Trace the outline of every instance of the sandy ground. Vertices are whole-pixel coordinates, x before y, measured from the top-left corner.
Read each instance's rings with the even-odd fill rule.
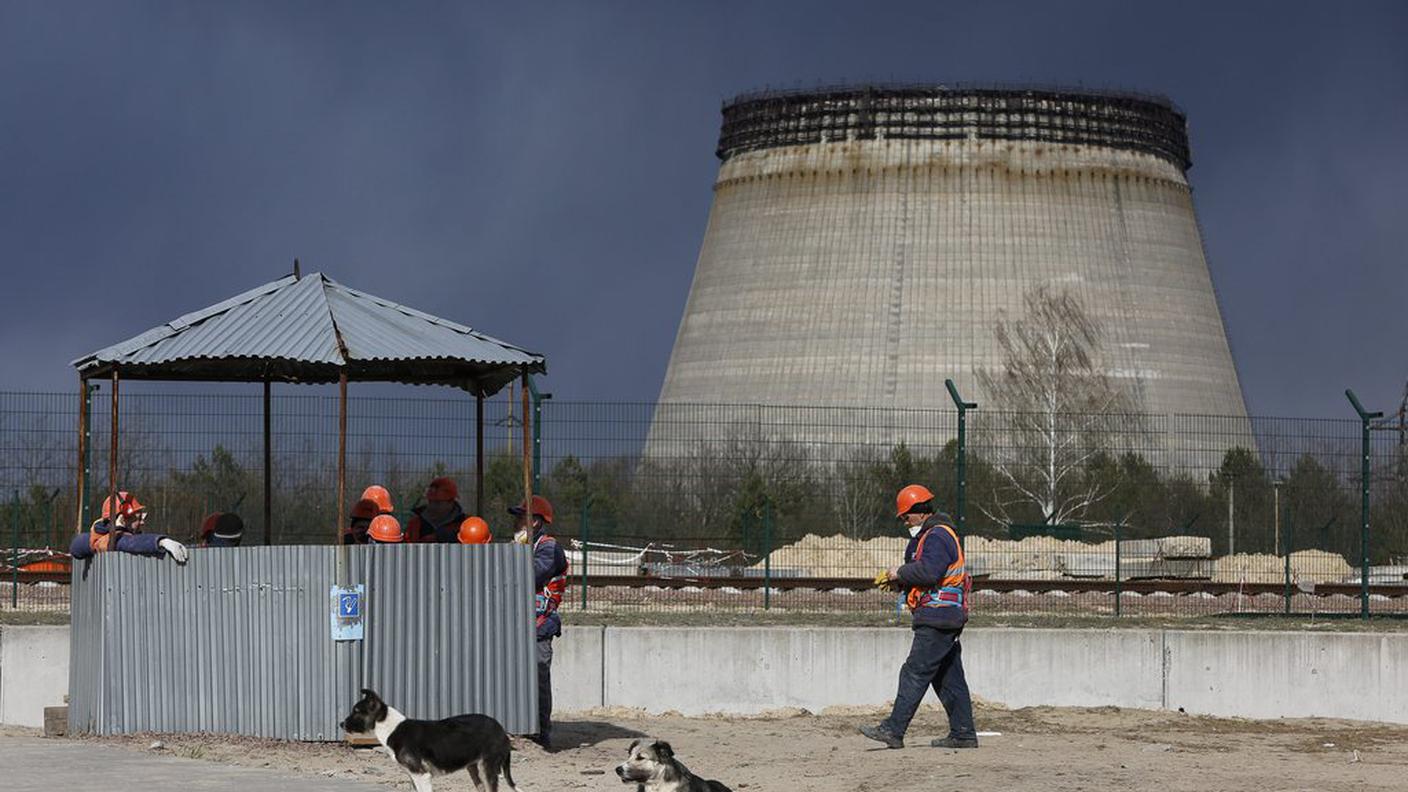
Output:
[[[614,772],[632,738],[644,735],[669,740],[682,760],[700,776],[722,780],[735,790],[814,790],[818,792],[861,792],[1005,790],[1043,792],[1156,789],[1161,792],[1235,790],[1408,790],[1408,727],[1324,720],[1257,721],[1217,719],[1135,710],[1034,708],[1012,711],[980,706],[977,727],[1002,734],[986,738],[978,751],[947,751],[928,747],[929,738],[945,733],[943,716],[934,706],[926,706],[911,729],[908,748],[891,752],[857,735],[856,726],[880,719],[881,710],[853,709],[822,714],[782,713],[756,718],[692,718],[648,715],[628,710],[609,710],[564,717],[554,738],[559,750],[549,755],[530,743],[515,741],[514,774],[522,790],[623,790]],[[228,737],[143,735],[100,739],[105,743],[145,752],[159,738],[167,755],[410,789],[409,783],[390,758],[376,750],[332,744],[285,743]],[[472,790],[467,774],[439,779],[437,789]]]

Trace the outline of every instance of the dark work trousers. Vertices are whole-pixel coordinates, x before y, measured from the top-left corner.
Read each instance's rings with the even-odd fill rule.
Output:
[[[551,665],[553,654],[553,637],[538,638],[537,646],[538,695],[539,733],[543,738],[547,738],[551,729],[552,695],[551,686]]]
[[[961,739],[976,738],[971,700],[962,665],[959,639],[962,629],[942,629],[917,624],[913,629],[912,649],[900,671],[897,695],[891,715],[881,725],[897,737],[904,735],[928,688],[933,687],[949,719],[949,736]]]

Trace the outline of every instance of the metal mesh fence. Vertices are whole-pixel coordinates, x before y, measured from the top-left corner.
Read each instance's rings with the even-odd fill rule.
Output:
[[[1039,416],[978,410],[967,414],[964,537],[976,613],[1171,616],[1247,613],[1343,614],[1408,612],[1408,470],[1402,429],[1372,433],[1367,593],[1363,586],[1359,420],[1187,416]],[[932,487],[941,510],[956,510],[959,446],[955,411],[568,402],[541,401],[536,485],[556,506],[555,532],[568,546],[573,587],[565,607],[600,612],[887,614],[897,609],[898,594],[871,586],[876,572],[900,564],[906,541],[890,507],[898,487],[918,481]],[[262,399],[257,395],[122,394],[119,481],[152,509],[148,527],[190,542],[211,511],[236,511],[244,517],[247,543],[263,542]],[[66,549],[76,525],[78,394],[0,394],[0,492],[4,492],[0,608],[66,610]],[[372,482],[389,487],[403,520],[431,477],[455,476],[466,511],[474,510],[474,400],[457,394],[438,398],[352,398],[349,402],[348,497]],[[327,543],[336,537],[337,399],[316,395],[276,395],[272,402],[273,543]],[[500,541],[512,532],[504,509],[521,497],[520,416],[510,397],[486,402],[485,514]],[[109,411],[105,392],[92,397],[88,483],[90,520],[107,489]]]

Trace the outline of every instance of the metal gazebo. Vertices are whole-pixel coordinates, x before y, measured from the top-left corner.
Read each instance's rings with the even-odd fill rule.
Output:
[[[544,357],[455,323],[346,286],[320,273],[301,275],[297,261],[292,274],[173,320],[74,361],[80,378],[79,471],[83,470],[88,381],[99,378],[111,379],[112,420],[108,476],[109,497],[115,497],[118,475],[120,380],[256,382],[263,384],[264,544],[272,543],[270,387],[272,383],[339,384],[338,503],[336,531],[343,530],[346,488],[347,385],[352,381],[439,385],[462,389],[476,396],[476,514],[483,511],[484,442],[484,400],[520,377],[523,381],[524,503],[532,497],[528,376],[546,372]],[[78,529],[83,530],[84,476],[77,476]]]

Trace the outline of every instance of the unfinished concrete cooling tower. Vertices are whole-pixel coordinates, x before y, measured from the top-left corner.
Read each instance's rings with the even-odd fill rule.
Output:
[[[1245,427],[1245,407],[1208,269],[1186,174],[1190,161],[1185,115],[1164,98],[1087,91],[906,86],[851,88],[743,95],[725,105],[717,155],[722,162],[693,282],[659,399],[661,404],[710,403],[952,409],[943,381],[952,377],[964,394],[985,401],[974,372],[1003,364],[992,330],[1000,309],[1020,316],[1026,289],[1041,283],[1074,292],[1104,329],[1108,372],[1127,380],[1145,413],[1231,416]],[[663,437],[658,415],[653,440]]]

